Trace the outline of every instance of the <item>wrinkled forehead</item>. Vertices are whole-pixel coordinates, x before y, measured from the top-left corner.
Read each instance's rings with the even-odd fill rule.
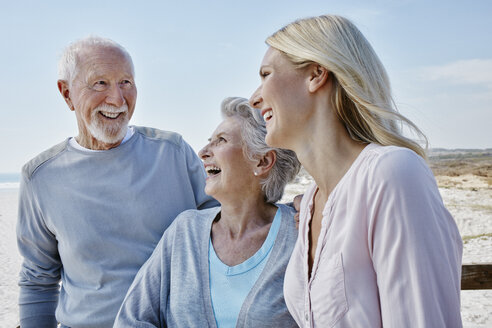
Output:
[[[116,47],[96,45],[88,48],[78,54],[77,63],[77,71],[85,76],[102,75],[118,72],[125,76],[134,77],[134,70],[132,61],[128,54]]]
[[[242,139],[241,134],[241,127],[242,129],[241,119],[237,116],[231,116],[229,117],[225,117],[221,123],[220,123],[212,134],[212,139],[216,138],[217,136],[226,135],[233,138],[238,140]]]

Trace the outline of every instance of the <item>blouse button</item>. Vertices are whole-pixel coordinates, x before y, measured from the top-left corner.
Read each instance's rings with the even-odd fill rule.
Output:
[[[305,316],[305,320],[308,321],[309,319],[308,313],[306,313]]]

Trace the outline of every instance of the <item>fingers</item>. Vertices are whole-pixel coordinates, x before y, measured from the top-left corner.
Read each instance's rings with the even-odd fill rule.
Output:
[[[300,210],[300,204],[303,197],[303,194],[302,194],[295,196],[293,202],[294,207],[298,213]]]

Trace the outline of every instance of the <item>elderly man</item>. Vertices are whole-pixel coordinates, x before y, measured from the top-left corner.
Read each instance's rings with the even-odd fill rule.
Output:
[[[167,227],[179,213],[186,209],[211,207],[218,203],[204,194],[205,173],[201,162],[192,149],[178,134],[150,128],[127,126],[135,107],[137,92],[132,61],[126,50],[113,41],[97,37],[89,37],[71,44],[65,51],[60,61],[58,87],[70,110],[74,111],[78,125],[78,136],[70,138],[38,155],[24,166],[22,175],[17,233],[19,250],[24,259],[20,274],[20,318],[22,327],[55,327],[58,321],[62,327],[111,327],[126,292],[140,266],[147,260]]]

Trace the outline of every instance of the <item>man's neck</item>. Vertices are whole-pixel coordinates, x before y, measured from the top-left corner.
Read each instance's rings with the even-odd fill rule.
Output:
[[[72,138],[73,142],[72,141],[72,146],[81,150],[92,151],[103,151],[118,147],[119,145],[123,144],[128,140],[129,140],[134,133],[134,128],[129,126],[125,135],[123,139],[122,139],[116,143],[112,144],[107,144],[100,141],[94,138],[90,138],[91,140],[80,138],[80,135]]]
[[[92,137],[81,137],[80,135],[74,138],[81,147],[91,150],[98,150],[96,151],[108,150],[116,147],[120,145],[122,141],[123,140],[120,140],[114,143],[105,143],[96,139]]]

